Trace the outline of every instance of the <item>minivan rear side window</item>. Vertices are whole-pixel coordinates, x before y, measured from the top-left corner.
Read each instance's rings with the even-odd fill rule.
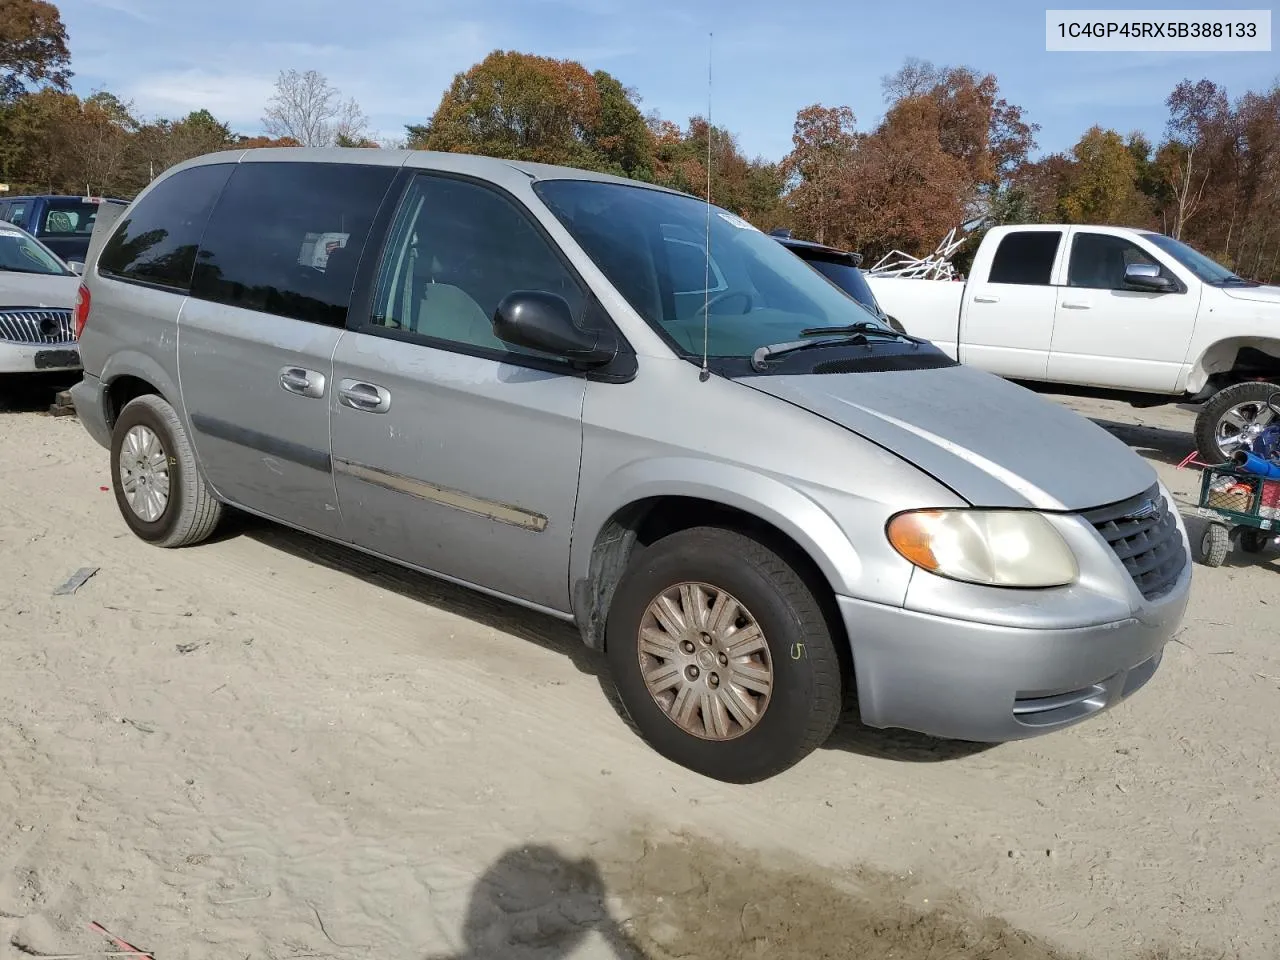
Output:
[[[989,277],[991,283],[1031,285],[1050,285],[1052,270],[1062,235],[1061,231],[1046,231],[1020,231],[1007,234],[1000,242],[993,259]]]
[[[218,203],[202,241],[191,292],[198,299],[330,326],[342,326],[346,321],[357,268],[375,217],[398,168],[390,166],[321,163],[253,162],[238,165]]]
[[[100,274],[117,279],[139,282],[185,292],[189,287],[198,245],[214,205],[233,168],[233,164],[214,164],[194,167],[173,174],[156,184],[135,206],[116,228],[100,254],[97,269]]]

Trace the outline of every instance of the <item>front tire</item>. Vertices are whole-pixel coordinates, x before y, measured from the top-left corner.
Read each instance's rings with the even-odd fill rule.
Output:
[[[1276,418],[1268,406],[1268,399],[1275,395],[1280,402],[1280,386],[1266,381],[1247,381],[1225,388],[1209,398],[1195,420],[1195,437],[1198,455],[1202,462],[1215,465],[1227,462],[1236,450],[1248,449],[1259,428],[1272,422]]]
[[[726,529],[701,527],[675,533],[638,552],[618,586],[608,615],[606,652],[615,687],[633,723],[647,742],[663,756],[701,774],[724,782],[749,783],[766,779],[797,763],[827,739],[840,718],[844,682],[832,632],[814,590],[780,555],[756,539]]]
[[[194,452],[175,409],[160,396],[146,394],[129,402],[122,410],[113,430],[111,449],[111,469],[116,502],[127,525],[141,539],[159,547],[172,548],[197,544],[212,535],[222,515],[223,505],[214,498],[197,467]]]

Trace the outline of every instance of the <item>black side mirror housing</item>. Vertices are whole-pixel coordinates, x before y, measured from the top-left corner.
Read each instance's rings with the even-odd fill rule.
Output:
[[[587,368],[602,366],[613,360],[619,349],[617,337],[611,329],[584,330],[575,323],[571,309],[566,300],[558,295],[541,291],[516,291],[503,298],[496,308],[492,323],[493,332],[500,340],[511,345],[564,357],[576,367]]]
[[[1149,264],[1129,264],[1125,269],[1124,281],[1126,285],[1150,292],[1168,292],[1173,290],[1175,286],[1174,282],[1167,277],[1160,275],[1159,267]]]

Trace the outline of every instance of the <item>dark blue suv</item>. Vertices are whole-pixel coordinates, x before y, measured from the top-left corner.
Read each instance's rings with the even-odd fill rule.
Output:
[[[104,203],[126,204],[127,201],[112,198],[59,195],[42,195],[11,197],[0,194],[0,219],[22,227],[35,236],[51,250],[65,261],[84,263],[99,206]]]

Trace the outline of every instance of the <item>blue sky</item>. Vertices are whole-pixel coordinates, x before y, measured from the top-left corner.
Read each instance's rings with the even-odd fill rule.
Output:
[[[814,0],[802,4],[760,0],[219,0],[58,0],[71,40],[75,87],[82,95],[102,86],[130,100],[144,117],[177,116],[204,106],[243,133],[255,133],[279,69],[316,69],[360,103],[381,135],[401,136],[404,124],[427,119],[453,76],[498,47],[579,60],[590,69],[606,69],[641,93],[643,108],[680,122],[707,109],[707,32],[714,32],[713,120],[737,133],[746,153],[776,159],[788,152],[795,112],[812,102],[852,106],[862,130],[874,125],[884,111],[879,80],[910,56],[995,73],[1003,93],[1039,123],[1041,150],[1065,150],[1093,123],[1160,136],[1165,118],[1164,98],[1180,79],[1207,77],[1225,85],[1232,95],[1270,86],[1280,74],[1280,54],[1085,54],[1044,52],[1044,4],[1009,0],[881,2]],[[1208,0],[1186,5],[1165,0],[1163,8],[1216,6]]]

